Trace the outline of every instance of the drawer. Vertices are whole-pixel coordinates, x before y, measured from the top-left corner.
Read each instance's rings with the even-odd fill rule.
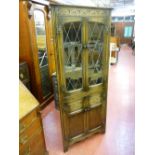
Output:
[[[19,125],[19,133],[22,134],[20,133],[24,132],[24,130],[30,126],[38,117],[37,111],[35,110],[33,111],[22,119],[20,120]]]
[[[28,145],[26,145],[22,148],[20,148],[19,155],[30,155],[31,154],[30,149],[30,145],[26,144]]]
[[[47,155],[47,153],[44,142],[38,142],[38,145],[37,143],[36,147],[33,148],[31,155]]]
[[[19,142],[20,144],[20,148],[21,148],[28,143],[29,143],[29,140],[32,139],[30,138],[34,136],[37,131],[37,130],[41,128],[42,130],[42,126],[41,121],[39,118],[35,120],[24,132],[20,134]]]
[[[43,130],[39,130],[41,131],[37,132],[36,136],[32,138],[32,139],[30,143],[30,148],[32,152],[32,155],[44,155],[44,154],[46,150],[45,142],[44,137]]]
[[[28,141],[29,142],[25,144],[21,147],[20,148],[20,155],[44,155],[46,150],[44,138],[43,132],[42,128],[39,128]]]

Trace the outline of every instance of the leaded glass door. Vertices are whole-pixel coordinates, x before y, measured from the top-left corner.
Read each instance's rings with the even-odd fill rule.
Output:
[[[107,37],[106,32],[106,27],[104,23],[101,22],[103,21],[99,19],[95,20],[90,18],[87,23],[87,36],[88,34],[87,41],[87,52],[88,58],[86,62],[87,63],[86,72],[87,72],[86,76],[87,86],[86,86],[89,93],[88,97],[87,98],[87,126],[87,132],[89,133],[97,131],[101,129],[102,129],[103,133],[105,129],[106,105],[106,91],[105,86],[106,86],[105,82],[106,76],[104,76],[104,73],[106,69],[106,53],[105,53]]]
[[[66,120],[66,123],[63,122],[64,128],[66,129],[65,136],[64,138],[69,139],[71,144],[74,141],[79,141],[75,137],[84,133],[86,124],[85,125],[86,116],[84,112],[85,101],[85,97],[83,93],[84,91],[85,84],[84,59],[84,54],[85,50],[83,46],[84,38],[84,34],[85,24],[82,19],[81,17],[63,17],[63,19],[58,19],[61,21],[61,25],[59,25],[58,30],[60,32],[58,36],[58,45],[61,45],[61,47],[59,46],[60,51],[59,52],[59,70],[60,68],[59,76],[60,82],[59,80],[60,88],[60,98],[61,102],[60,106],[60,110],[62,110],[63,115],[63,119]],[[64,140],[67,144],[69,141],[67,142]]]

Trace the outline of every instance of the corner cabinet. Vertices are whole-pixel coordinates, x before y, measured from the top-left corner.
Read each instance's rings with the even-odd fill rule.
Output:
[[[63,138],[64,151],[67,151],[69,145],[82,140],[98,132],[105,133],[106,119],[107,93],[108,81],[109,53],[110,24],[111,10],[110,8],[96,8],[68,6],[52,6],[52,22],[56,45],[55,51],[56,59],[56,73],[58,84],[59,106],[61,117],[61,124],[62,128]]]
[[[30,79],[31,91],[36,98],[37,98],[41,105],[41,107],[43,107],[52,100],[53,96],[53,94],[51,78],[52,73],[55,72],[54,47],[52,40],[51,21],[51,12],[50,5],[48,1],[26,0],[20,0],[19,3],[19,26],[20,30],[19,37],[19,61],[22,62],[24,61],[27,62],[30,73]]]

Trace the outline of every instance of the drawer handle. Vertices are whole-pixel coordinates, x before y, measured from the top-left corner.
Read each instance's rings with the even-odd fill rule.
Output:
[[[28,139],[28,136],[26,136],[21,138],[20,139],[20,144],[24,144],[27,143]]]

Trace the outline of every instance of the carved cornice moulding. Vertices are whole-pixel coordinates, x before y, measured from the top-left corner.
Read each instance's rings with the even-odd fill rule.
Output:
[[[71,8],[67,7],[58,7],[56,10],[58,16],[81,16],[85,17],[90,16],[99,16],[97,17],[102,16],[102,17],[104,16],[108,16],[109,14],[109,10],[99,9],[83,8],[75,8],[71,7],[73,8],[69,7]]]

